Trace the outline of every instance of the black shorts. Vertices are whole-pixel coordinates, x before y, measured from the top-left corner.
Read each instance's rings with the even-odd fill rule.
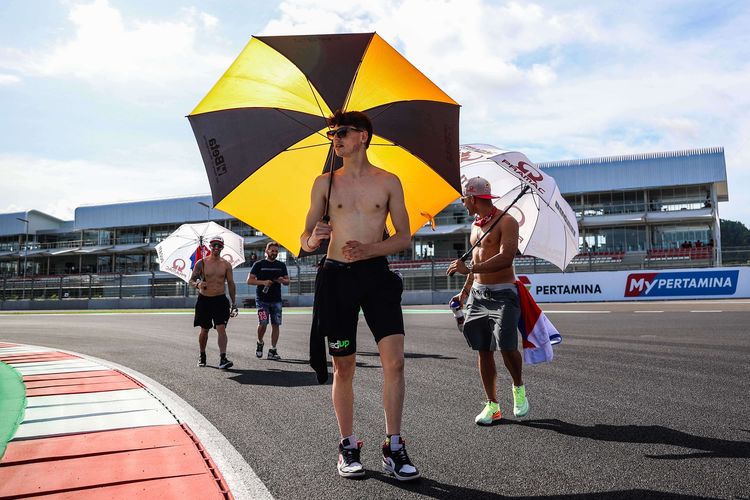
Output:
[[[351,263],[344,263],[326,259],[318,275],[316,286],[315,314],[318,320],[320,335],[324,335],[328,338],[329,353],[333,356],[344,356],[356,353],[356,334],[360,308],[363,312],[365,319],[377,342],[387,336],[404,333],[401,299],[403,284],[400,276],[389,270],[387,259],[382,257]]]
[[[198,295],[195,307],[195,311],[194,326],[199,326],[206,329],[227,324],[230,316],[230,305],[229,300],[225,295],[211,296]]]

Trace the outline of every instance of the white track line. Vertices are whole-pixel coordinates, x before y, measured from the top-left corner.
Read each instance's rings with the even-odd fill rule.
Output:
[[[235,499],[240,500],[254,499],[267,500],[273,500],[273,496],[243,457],[217,428],[201,414],[172,391],[145,375],[122,365],[113,362],[74,352],[59,350],[57,351],[80,356],[93,363],[99,363],[111,369],[115,369],[127,374],[138,381],[176,417],[179,421],[187,423],[192,430],[206,448],[226,481]]]
[[[608,314],[612,311],[605,310],[601,311],[589,310],[542,310],[546,314]]]

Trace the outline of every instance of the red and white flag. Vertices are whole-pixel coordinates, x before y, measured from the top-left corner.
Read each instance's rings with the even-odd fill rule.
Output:
[[[524,363],[535,364],[552,360],[554,356],[552,346],[562,341],[561,335],[539,307],[530,293],[521,281],[516,281],[521,311],[518,328],[522,336]]]

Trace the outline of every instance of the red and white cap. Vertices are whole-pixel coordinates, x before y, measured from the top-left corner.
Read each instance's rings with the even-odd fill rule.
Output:
[[[478,198],[489,199],[500,198],[491,194],[491,185],[486,179],[477,176],[472,178],[467,181],[463,189],[463,196],[474,196]]]
[[[222,237],[220,236],[215,236],[210,239],[209,245],[213,245],[215,243],[220,243],[223,247],[224,245],[224,241]]]

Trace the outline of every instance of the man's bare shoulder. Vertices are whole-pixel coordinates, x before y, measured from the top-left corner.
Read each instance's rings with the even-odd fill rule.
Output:
[[[401,186],[400,180],[398,176],[386,170],[379,167],[373,166],[372,174],[375,179],[390,189],[397,186]]]
[[[516,230],[519,226],[518,221],[512,216],[508,214],[504,214],[501,218],[499,225],[503,226],[503,228],[511,229],[515,228]]]
[[[315,179],[313,184],[313,188],[324,185],[327,185],[330,174],[329,172],[325,172],[325,173],[318,175]]]

